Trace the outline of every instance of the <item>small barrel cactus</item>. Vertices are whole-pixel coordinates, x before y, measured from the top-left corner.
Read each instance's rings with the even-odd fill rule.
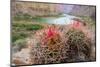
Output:
[[[28,44],[31,45],[30,48],[30,52],[31,62],[34,64],[41,64],[56,63],[67,62],[68,60],[68,53],[67,52],[69,48],[67,43],[62,39],[64,39],[61,32],[60,32],[55,28],[56,29],[52,28],[48,28],[44,30],[42,30],[40,31],[36,33],[36,34],[33,38],[33,39],[29,41],[33,41]]]
[[[73,28],[69,30],[66,34],[66,35],[68,38],[67,42],[70,46],[70,55],[71,53],[70,57],[74,59],[75,59],[76,56],[76,60],[77,58],[80,62],[82,60],[83,61],[87,60],[88,58],[89,60],[90,54],[91,49],[90,51],[91,46],[91,42],[90,39],[86,37],[85,33],[81,30],[78,30]]]

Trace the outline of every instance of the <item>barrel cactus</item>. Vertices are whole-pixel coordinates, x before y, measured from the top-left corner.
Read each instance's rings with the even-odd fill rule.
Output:
[[[51,28],[53,27],[37,31],[33,37],[32,38],[31,40],[30,38],[28,45],[29,43],[30,48],[29,46],[30,52],[30,59],[31,64],[43,64],[56,63],[69,62],[84,61],[89,61],[90,59],[91,43],[91,41],[87,36],[84,31],[74,28],[69,28],[66,32],[66,33],[67,34],[62,34],[65,33],[65,30],[64,32],[59,31],[59,29],[55,28]]]
[[[72,28],[72,29],[69,30],[66,34],[66,35],[68,38],[67,42],[70,46],[70,54],[69,54],[72,59],[78,59],[78,61],[84,61],[88,60],[90,56],[91,46],[91,41],[90,40],[85,34],[82,30],[80,30]]]
[[[30,56],[32,64],[41,64],[56,63],[67,62],[68,60],[66,59],[70,58],[68,56],[67,50],[68,52],[69,46],[66,42],[67,41],[63,41],[63,37],[65,37],[61,35],[63,34],[56,29],[49,28],[45,30],[42,30],[36,33],[36,34],[33,38],[33,39],[29,41],[30,49]]]

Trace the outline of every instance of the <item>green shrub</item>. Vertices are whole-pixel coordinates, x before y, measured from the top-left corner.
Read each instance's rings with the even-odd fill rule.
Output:
[[[16,42],[12,43],[15,45],[13,46],[18,46],[18,50],[20,51],[21,49],[26,47],[26,40],[24,39],[18,39],[20,40],[16,40]]]
[[[21,33],[17,32],[14,32],[12,36],[12,42],[15,42],[17,40],[26,38],[28,35],[26,33],[20,32]]]
[[[84,16],[80,18],[82,18],[82,19],[85,23],[86,24],[90,27],[91,30],[91,28],[95,29],[96,22],[94,22],[96,21],[91,18],[92,17]]]
[[[32,16],[26,13],[25,14],[21,13],[19,13],[14,16],[14,20],[19,21],[21,20],[32,21]]]
[[[44,27],[38,24],[31,24],[25,23],[27,24],[23,23],[13,23],[12,26],[13,24],[13,28],[15,28],[16,30],[16,28],[20,30],[30,30],[28,31],[33,30],[38,30],[43,28]]]
[[[38,30],[43,28],[43,26],[36,24],[32,25],[27,25],[27,28],[25,29],[30,30]]]

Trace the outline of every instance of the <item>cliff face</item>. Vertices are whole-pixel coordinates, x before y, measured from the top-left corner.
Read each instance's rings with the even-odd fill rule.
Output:
[[[26,13],[30,15],[35,16],[40,15],[38,16],[45,15],[53,15],[58,14],[59,11],[56,9],[56,5],[58,4],[53,4],[43,3],[29,2],[12,2],[12,6],[11,4],[12,10],[12,15],[16,15],[18,13]]]
[[[94,13],[95,15],[95,10],[96,8],[92,6],[83,6],[79,5],[81,6],[75,5],[77,6],[74,6],[70,13],[70,14],[78,16],[95,16]]]
[[[12,6],[12,14],[15,15],[16,15],[16,14],[21,12],[22,13],[28,13],[28,14],[33,16],[38,15],[53,15],[61,13],[66,13],[77,16],[95,16],[95,9],[97,9],[93,6],[89,6],[77,5],[70,5],[58,4],[54,4],[42,3],[28,2],[14,2],[13,0],[12,4],[11,8]]]

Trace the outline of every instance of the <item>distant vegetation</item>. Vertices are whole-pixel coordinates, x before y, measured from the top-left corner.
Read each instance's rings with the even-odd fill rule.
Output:
[[[22,21],[20,20],[29,21],[33,21],[42,22],[46,21],[42,18],[45,17],[52,17],[56,18],[59,17],[63,17],[62,14],[63,13],[60,13],[56,15],[48,15],[36,16],[32,16],[26,13],[18,13],[12,18],[16,21]]]
[[[91,17],[85,16],[81,16],[79,17],[83,19],[82,20],[90,27],[93,27],[95,30],[96,21],[95,23],[95,19],[94,21]]]
[[[12,42],[13,46],[14,46],[18,45],[20,50],[23,46],[24,48],[26,44],[26,39],[32,35],[33,34],[34,36],[33,32],[34,34],[34,31],[39,30],[43,28],[43,26],[39,24],[34,24],[32,23],[33,19],[36,19],[37,18],[37,20],[40,18],[37,17],[35,18],[33,18],[33,17],[27,14],[15,14],[17,15],[13,17],[12,28]]]
[[[32,19],[33,17],[26,13],[27,14],[19,13],[14,16],[14,20],[19,21],[21,20],[32,21]]]

